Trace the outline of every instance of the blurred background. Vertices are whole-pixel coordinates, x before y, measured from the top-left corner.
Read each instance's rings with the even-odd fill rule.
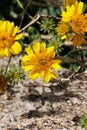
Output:
[[[8,20],[13,21],[18,25],[21,26],[26,25],[38,12],[39,14],[39,12],[44,14],[56,16],[59,15],[61,6],[61,0],[0,0],[0,18],[1,20],[4,19]]]

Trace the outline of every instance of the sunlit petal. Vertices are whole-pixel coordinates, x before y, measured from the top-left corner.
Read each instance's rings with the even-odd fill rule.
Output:
[[[61,68],[61,66],[57,63],[55,63],[51,66],[54,68],[58,70],[62,69]],[[60,63],[61,63],[61,62],[60,61]]]
[[[11,47],[12,53],[15,54],[19,54],[22,50],[22,49],[21,45],[17,42],[15,42]]]
[[[34,53],[31,47],[30,46],[26,48],[25,47],[25,52],[29,55],[27,56],[32,56]]]
[[[11,54],[11,53],[9,49],[7,47],[4,51],[5,54],[8,58]]]
[[[40,43],[39,42],[35,42],[33,45],[33,49],[35,53],[39,52],[41,47]]]
[[[38,79],[36,78],[40,77],[40,75],[37,71],[36,73],[30,72],[28,76],[30,78],[33,80]]]
[[[28,65],[22,64],[23,69],[24,67],[25,72],[30,70],[34,68],[34,66],[32,65]]]

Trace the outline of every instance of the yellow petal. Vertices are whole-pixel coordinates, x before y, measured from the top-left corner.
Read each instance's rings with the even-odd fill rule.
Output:
[[[38,53],[40,51],[41,45],[39,42],[35,42],[33,45],[33,49],[35,53]]]
[[[46,43],[44,42],[42,42],[41,47],[41,51],[45,51],[46,49]]]
[[[51,74],[48,70],[48,72],[44,74],[44,80],[45,82],[49,82],[51,78]]]
[[[18,40],[22,38],[23,36],[23,34],[21,33],[19,34],[17,34],[15,38],[15,40]]]
[[[70,9],[70,7],[69,7],[67,12],[70,14],[68,15],[72,17],[74,13],[75,10],[75,6],[73,4]]]
[[[77,12],[80,13],[82,13],[83,9],[83,2],[79,2],[78,4],[78,8]]]
[[[33,80],[34,80],[40,77],[40,73],[36,73],[30,72],[32,73],[29,73],[28,77],[32,79]]]
[[[33,56],[34,54],[34,53],[31,47],[30,46],[26,48],[25,47],[25,51],[28,55],[29,56]]]
[[[54,52],[54,48],[56,47],[52,46],[50,47],[48,47],[47,50],[47,54],[51,52]]]
[[[34,66],[33,65],[29,65],[27,66],[23,64],[25,63],[22,63],[22,66],[25,72],[30,70],[33,69]]]
[[[48,83],[50,80],[52,78],[48,75],[46,75],[44,79],[44,81]]]
[[[54,68],[58,70],[62,67],[57,63],[55,63],[51,66]],[[60,61],[60,63],[61,63],[61,62]]]
[[[5,55],[3,48],[1,51],[0,49],[0,57],[4,57]]]
[[[2,28],[3,32],[5,29],[7,32],[6,24],[9,22],[7,21],[8,22],[4,21],[2,24]]]
[[[64,35],[60,38],[63,40],[67,38],[67,37],[68,36]]]
[[[48,83],[52,77],[53,78],[56,79],[57,77],[57,75],[55,71],[51,71],[50,69],[50,71],[46,73],[44,77],[44,81]]]
[[[12,54],[15,54],[13,55],[18,54],[22,51],[22,47],[19,42],[15,42],[11,47]]]
[[[27,55],[24,56],[20,59],[24,62],[25,61],[29,61],[29,58],[31,58]]]
[[[54,72],[50,72],[52,73],[50,74],[52,78],[56,79],[57,77],[57,75],[55,71],[52,71]]]
[[[4,52],[7,57],[11,55],[11,54],[8,48],[6,46],[5,51],[6,52]]]
[[[14,29],[13,35],[15,35],[18,31],[19,29],[17,25]]]

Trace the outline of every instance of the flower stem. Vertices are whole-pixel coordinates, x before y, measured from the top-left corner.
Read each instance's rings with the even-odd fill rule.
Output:
[[[7,72],[8,68],[11,61],[12,56],[11,55],[8,61],[8,63],[5,70],[5,75]]]
[[[80,50],[81,60],[84,65],[84,56],[82,50]]]

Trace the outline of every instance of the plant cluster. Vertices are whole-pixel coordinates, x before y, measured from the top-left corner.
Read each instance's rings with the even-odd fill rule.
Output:
[[[83,113],[85,114],[82,114],[80,118],[80,122],[79,122],[82,128],[86,128],[84,129],[87,130],[87,114]]]
[[[84,55],[83,50],[87,49],[82,46],[86,46],[86,42],[87,24],[87,13],[84,13],[84,3],[80,1],[74,0],[75,1],[70,1],[66,0],[66,2],[62,1],[60,7],[62,7],[60,16],[55,16],[43,14],[38,13],[32,20],[31,22],[30,22],[21,29],[17,26],[15,26],[14,22],[10,22],[9,20],[1,20],[0,23],[0,56],[1,58],[8,57],[9,59],[6,68],[1,68],[1,81],[2,83],[2,79],[6,79],[5,83],[3,82],[6,85],[1,85],[0,90],[1,88],[1,92],[7,88],[6,86],[12,86],[18,83],[23,79],[24,79],[24,74],[23,69],[25,72],[28,71],[28,76],[33,80],[37,79],[38,78],[42,78],[45,82],[49,82],[51,78],[57,78],[57,75],[56,70],[59,70],[64,63],[68,63],[68,62],[73,55],[73,53],[76,58],[75,53],[76,53],[78,59],[77,60],[74,65],[70,64],[69,68],[77,68],[76,65],[79,61],[79,67],[80,65],[82,69],[86,67],[86,62],[84,58]],[[21,53],[27,53],[20,59],[21,63],[19,67],[19,68],[14,65],[10,65],[11,59],[14,55],[17,55]],[[63,57],[62,55],[61,57],[61,52],[63,52],[63,47],[68,45],[69,47],[69,43],[71,47],[72,47],[68,54]],[[18,0],[17,2],[20,7],[20,8],[24,9],[23,4],[23,3]],[[39,26],[38,31],[35,27],[31,26],[35,24],[35,23]],[[27,10],[26,8],[25,12],[28,16]],[[26,43],[28,41],[31,43]],[[29,4],[29,0],[28,3],[26,4]]]

